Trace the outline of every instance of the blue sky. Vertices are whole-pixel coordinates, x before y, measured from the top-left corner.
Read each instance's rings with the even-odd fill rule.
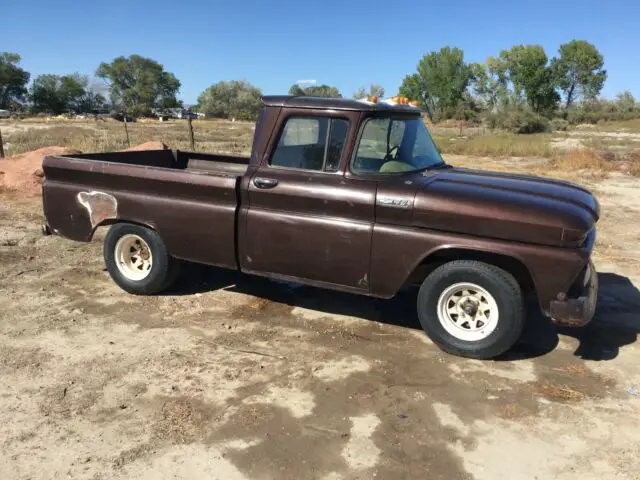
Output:
[[[64,74],[74,72],[93,74],[100,62],[135,53],[156,59],[183,82],[179,97],[191,104],[203,89],[220,80],[245,79],[260,87],[265,94],[283,94],[297,80],[310,79],[336,86],[348,97],[361,85],[380,83],[390,95],[396,93],[404,75],[413,72],[422,54],[448,45],[463,48],[466,61],[481,61],[515,44],[542,44],[549,56],[555,55],[560,44],[575,38],[591,41],[603,54],[609,75],[603,94],[610,97],[627,88],[640,98],[640,0],[567,0],[509,1],[505,0],[432,2],[422,0],[383,2],[357,0],[287,1],[252,0],[242,1],[110,0],[106,2],[70,0],[0,0],[0,51],[18,52],[23,58],[22,65],[34,76],[43,73]]]

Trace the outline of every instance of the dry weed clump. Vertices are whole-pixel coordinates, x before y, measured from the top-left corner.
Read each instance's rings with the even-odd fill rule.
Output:
[[[640,176],[640,150],[636,150],[627,155],[627,160],[629,164],[629,173],[634,176]]]
[[[580,389],[566,385],[557,385],[547,382],[534,385],[534,391],[536,395],[541,396],[551,401],[562,402],[578,402],[588,398],[588,394]]]
[[[626,154],[621,155],[617,155],[607,151],[598,151],[587,149],[575,150],[553,158],[551,164],[551,173],[558,172],[562,173],[573,172],[585,172],[603,175],[612,172],[628,173],[635,176],[640,176],[640,150],[636,150]]]
[[[616,161],[605,154],[593,150],[581,149],[579,150],[573,150],[553,158],[552,163],[552,167],[560,171],[572,171],[587,170],[597,172],[604,172],[611,171],[616,169]]]

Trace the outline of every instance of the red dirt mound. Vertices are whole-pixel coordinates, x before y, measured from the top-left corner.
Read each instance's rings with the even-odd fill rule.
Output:
[[[61,155],[82,153],[78,151],[64,147],[54,146],[42,148],[3,159],[0,159],[0,190],[4,189],[18,192],[25,195],[40,195],[44,176],[42,169],[42,162],[45,156],[50,155]]]
[[[61,155],[82,153],[78,151],[63,147],[55,146],[51,146],[28,152],[3,159],[0,159],[0,190],[7,190],[14,191],[29,196],[41,194],[41,186],[44,180],[44,175],[42,169],[42,162],[45,156],[50,155]],[[127,151],[157,150],[168,149],[167,145],[160,142],[152,141],[128,148]]]
[[[135,151],[156,150],[165,150],[169,147],[161,142],[155,141],[150,141],[139,145],[128,148],[124,151]]]

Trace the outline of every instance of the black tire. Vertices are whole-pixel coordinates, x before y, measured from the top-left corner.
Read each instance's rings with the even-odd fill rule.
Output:
[[[511,274],[498,267],[478,261],[458,260],[442,265],[429,274],[423,282],[418,294],[417,308],[420,323],[431,340],[443,350],[454,355],[478,359],[489,359],[500,355],[510,349],[517,341],[522,331],[526,317],[523,296],[519,284]],[[498,320],[494,330],[484,338],[473,341],[459,338],[451,334],[442,324],[438,315],[438,301],[442,293],[452,286],[459,283],[472,283],[482,288],[492,296],[498,309]]]
[[[170,287],[175,280],[179,271],[180,262],[168,254],[166,247],[159,234],[153,230],[138,225],[126,223],[119,223],[111,226],[105,238],[104,245],[104,257],[107,270],[116,284],[129,293],[140,295],[151,295],[161,292]],[[123,274],[117,264],[115,250],[119,240],[126,235],[135,235],[141,238],[148,245],[153,261],[146,277],[136,280],[129,278]]]

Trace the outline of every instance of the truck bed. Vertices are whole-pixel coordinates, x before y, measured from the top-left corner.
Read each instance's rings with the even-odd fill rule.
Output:
[[[78,154],[62,156],[63,157],[140,166],[166,168],[186,171],[197,174],[211,175],[236,176],[243,176],[249,164],[249,157],[232,155],[191,152],[176,150],[148,150],[146,151],[136,151]]]
[[[249,157],[164,150],[141,151],[80,154],[46,157],[43,162],[45,177],[43,188],[43,200],[45,216],[53,231],[74,240],[89,241],[97,227],[123,221],[146,225],[161,235],[170,253],[178,258],[236,269],[235,228],[240,196],[238,192],[241,179],[248,167]]]

